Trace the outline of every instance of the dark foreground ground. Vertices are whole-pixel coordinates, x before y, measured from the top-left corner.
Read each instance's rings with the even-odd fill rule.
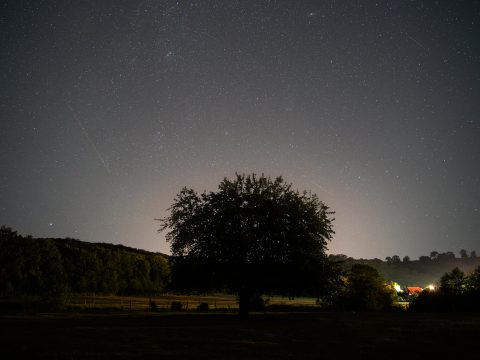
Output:
[[[442,359],[446,358],[463,359],[480,359],[478,344],[480,340],[480,314],[457,314],[367,313],[324,313],[254,314],[249,320],[238,320],[234,314],[170,314],[126,313],[104,314],[69,314],[26,316],[0,316],[0,359],[24,358],[73,359],[106,359],[110,358],[207,359],[333,359],[337,358],[366,359],[376,358],[391,359]]]

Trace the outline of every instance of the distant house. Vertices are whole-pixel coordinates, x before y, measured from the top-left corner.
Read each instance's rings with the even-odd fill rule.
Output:
[[[423,290],[423,288],[419,287],[407,287],[406,290],[409,295],[416,294],[418,294],[422,292]]]

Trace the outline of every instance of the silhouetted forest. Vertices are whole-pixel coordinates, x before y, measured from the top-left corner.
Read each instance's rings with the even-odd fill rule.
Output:
[[[129,248],[124,246],[101,243],[90,243],[72,239],[57,239],[24,237],[9,228],[2,226],[0,230],[0,294],[4,296],[41,295],[48,297],[57,297],[69,292],[90,293],[121,294],[153,294],[162,292],[169,280],[170,272],[167,255]]]
[[[407,255],[402,259],[398,256],[387,257],[385,261],[377,258],[373,259],[356,259],[342,255],[329,255],[329,260],[336,262],[345,270],[349,269],[355,264],[360,264],[369,265],[377,269],[384,278],[388,281],[393,281],[399,283],[402,287],[411,286],[418,286],[423,287],[429,284],[435,284],[440,279],[442,275],[456,267],[467,273],[471,272],[480,265],[480,257],[477,257],[474,250],[468,255],[465,250],[460,250],[460,257],[456,257],[453,252],[439,253],[435,251],[431,252],[430,256],[420,256],[418,260],[411,260]]]
[[[122,246],[103,243],[90,243],[72,239],[34,238],[30,236],[22,236],[12,229],[2,226],[0,230],[0,297],[20,297],[26,295],[37,295],[49,299],[57,299],[72,293],[91,293],[121,295],[147,295],[160,294],[168,288],[175,289],[175,284],[171,284],[170,258],[166,255]],[[402,260],[397,256],[389,257],[384,261],[377,259],[355,259],[342,255],[329,255],[328,259],[332,265],[336,264],[342,269],[344,274],[354,274],[355,265],[368,265],[378,270],[380,276],[388,282],[394,281],[403,286],[424,286],[431,283],[445,286],[445,275],[456,268],[467,276],[480,266],[480,259],[473,250],[469,255],[463,249],[458,258],[452,252],[442,253],[433,252],[428,256],[422,256],[417,260],[410,260],[407,256]],[[342,286],[331,284],[334,294],[347,294],[346,288],[342,290]],[[432,295],[426,300],[433,301],[432,297],[441,295]],[[430,296],[424,293],[423,298]]]

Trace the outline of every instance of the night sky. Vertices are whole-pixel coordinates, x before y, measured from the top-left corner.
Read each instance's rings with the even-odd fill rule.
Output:
[[[336,212],[335,233],[328,252],[366,258],[408,255],[413,258],[435,251],[480,250],[480,3],[476,1],[136,1],[24,1],[1,1],[0,14],[0,137],[0,223],[37,237],[70,237],[93,242],[107,242],[167,253],[169,248],[154,218],[163,217],[182,186],[213,190],[224,177],[233,177],[236,172],[281,175],[297,189],[311,190]]]

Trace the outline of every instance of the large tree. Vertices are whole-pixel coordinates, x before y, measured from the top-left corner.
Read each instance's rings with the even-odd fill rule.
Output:
[[[393,305],[395,296],[395,292],[392,287],[388,286],[378,270],[371,266],[364,264],[354,264],[344,279],[344,289],[339,294],[336,305],[346,310],[365,310],[374,311],[391,309]]]
[[[464,272],[457,267],[456,267],[450,272],[448,272],[443,275],[440,280],[440,290],[447,294],[454,294],[458,295],[465,291],[467,280]]]
[[[237,174],[233,180],[225,179],[220,183],[218,191],[199,194],[191,189],[183,188],[169,209],[170,215],[162,219],[161,231],[169,229],[166,238],[171,244],[171,251],[177,264],[189,264],[180,268],[189,268],[191,277],[199,280],[195,285],[217,289],[229,289],[238,293],[240,316],[247,316],[249,303],[252,296],[259,293],[308,294],[320,296],[325,292],[331,270],[325,254],[327,244],[334,232],[332,228],[332,211],[312,193],[296,191],[280,177],[273,179],[263,176]],[[199,273],[204,281],[200,284]]]

